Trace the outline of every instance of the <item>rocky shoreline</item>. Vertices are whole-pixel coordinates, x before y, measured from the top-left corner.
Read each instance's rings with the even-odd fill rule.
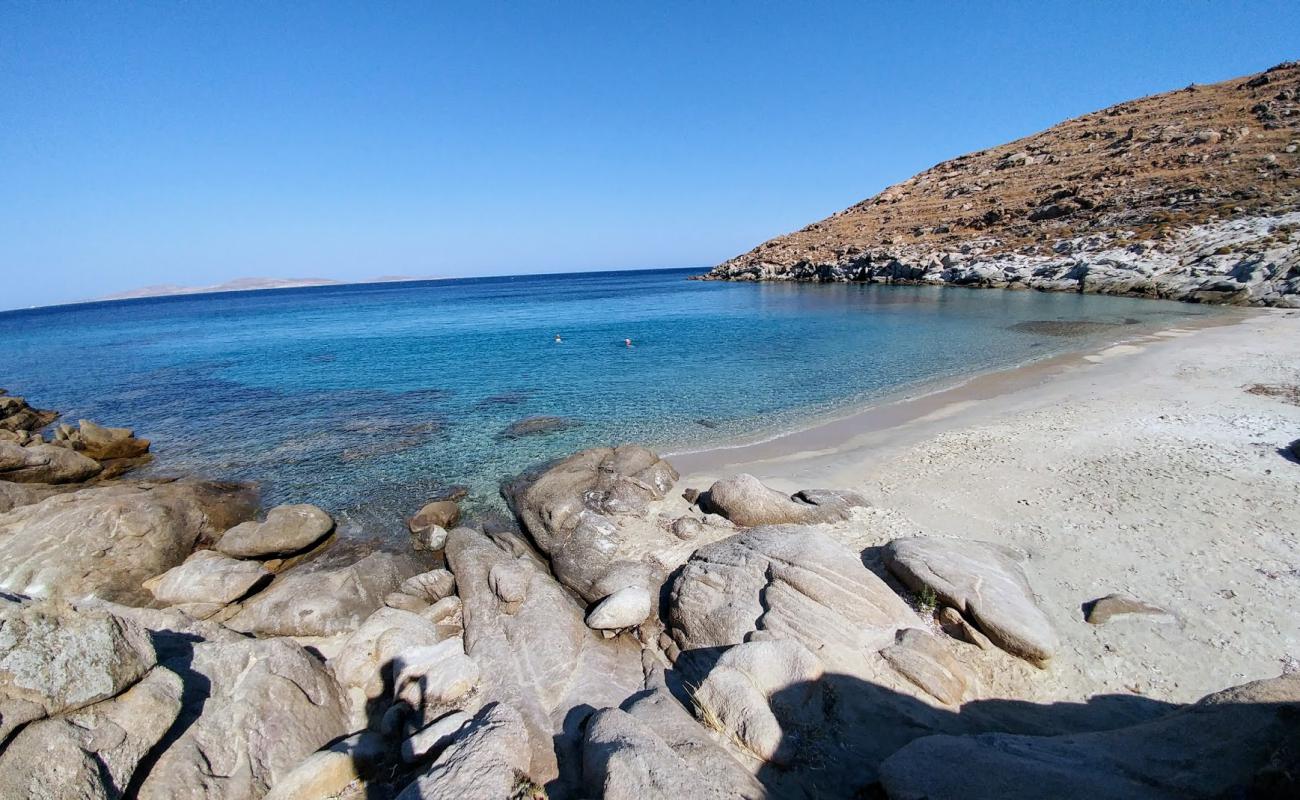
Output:
[[[1022,253],[1005,253],[995,240],[976,238],[943,250],[924,245],[876,248],[841,255],[831,260],[764,261],[760,255],[726,262],[696,280],[882,283],[900,285],[942,285],[975,288],[1027,289],[1126,296],[1204,303],[1300,308],[1300,212],[1213,222],[1174,232],[1161,241],[1135,240],[1135,230],[1061,239],[1044,248],[1033,247]]]
[[[690,487],[664,458],[636,444],[581,451],[502,485],[513,520],[462,520],[456,494],[431,499],[406,522],[400,546],[379,549],[339,538],[329,513],[310,505],[286,505],[259,512],[256,494],[247,486],[198,480],[134,480],[128,474],[149,447],[129,432],[88,423],[42,435],[57,415],[0,395],[0,797],[172,798],[479,798],[884,797],[894,798],[1294,796],[1300,785],[1300,672],[1229,688],[1189,705],[1114,700],[1078,714],[1030,701],[1063,645],[1039,593],[1035,565],[1002,545],[913,533],[866,550],[849,546],[830,529],[871,525],[869,499],[844,489],[777,491],[745,473]],[[1094,624],[1160,625],[1170,614],[1141,598],[1112,593],[1094,597],[1082,613]]]

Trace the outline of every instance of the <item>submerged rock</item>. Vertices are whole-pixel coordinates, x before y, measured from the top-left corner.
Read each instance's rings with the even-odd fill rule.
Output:
[[[529,436],[540,435],[558,432],[581,426],[581,422],[560,417],[552,416],[535,416],[519,420],[509,425],[498,434],[498,438],[507,439],[515,439]]]

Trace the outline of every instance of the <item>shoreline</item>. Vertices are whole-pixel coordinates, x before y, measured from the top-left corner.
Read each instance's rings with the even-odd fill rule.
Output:
[[[1107,339],[1010,366],[927,380],[889,391],[880,397],[819,414],[797,425],[741,436],[696,449],[668,449],[661,454],[676,465],[683,476],[729,474],[744,466],[786,461],[794,458],[826,456],[880,443],[876,439],[902,438],[905,432],[927,422],[935,422],[957,416],[979,402],[1009,396],[1037,387],[1089,364],[1091,359],[1112,357],[1123,354],[1114,348],[1138,347],[1186,336],[1204,330],[1240,324],[1272,311],[1256,307],[1235,307],[1221,315],[1188,318],[1178,325],[1154,327],[1137,334]],[[871,436],[872,443],[857,441]]]

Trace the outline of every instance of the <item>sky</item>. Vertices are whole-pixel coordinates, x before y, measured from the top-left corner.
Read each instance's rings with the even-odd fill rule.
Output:
[[[453,276],[711,265],[860,200],[937,162],[1029,134],[1067,118],[1138,96],[1240,76],[1300,56],[1300,2],[1043,2],[1039,3],[497,2],[434,3],[0,2],[0,309],[73,301],[157,283],[203,285],[252,276],[364,279],[380,275]]]

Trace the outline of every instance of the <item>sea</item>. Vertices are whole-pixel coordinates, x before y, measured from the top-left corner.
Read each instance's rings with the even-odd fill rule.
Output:
[[[701,270],[647,270],[325,286],[97,302],[0,312],[0,386],[72,421],[82,418],[131,429],[152,441],[156,460],[141,475],[192,475],[257,483],[265,505],[310,501],[336,514],[346,530],[386,537],[429,498],[454,486],[465,486],[469,509],[501,510],[498,486],[508,476],[585,447],[635,441],[670,453],[762,438],[920,387],[1031,362],[1216,313],[1216,309],[1170,302],[1067,293],[876,285],[701,282],[687,279]],[[556,417],[544,432],[511,437],[510,426],[532,417]]]

